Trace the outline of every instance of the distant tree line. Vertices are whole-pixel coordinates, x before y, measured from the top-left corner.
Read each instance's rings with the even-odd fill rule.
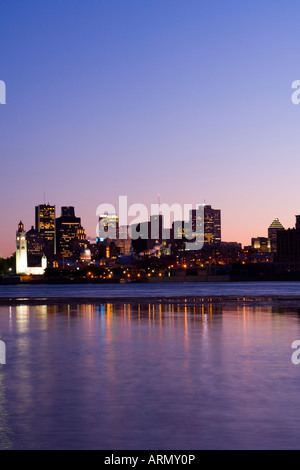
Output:
[[[12,256],[6,259],[2,258],[0,258],[0,275],[5,275],[15,273],[16,259],[16,257],[14,253]]]

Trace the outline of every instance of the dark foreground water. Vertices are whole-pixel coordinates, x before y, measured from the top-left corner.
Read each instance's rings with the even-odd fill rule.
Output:
[[[156,449],[189,449],[300,448],[300,366],[293,365],[291,343],[300,337],[300,310],[266,307],[208,305],[204,306],[155,305],[113,304],[76,306],[0,307],[0,338],[7,343],[7,366],[0,366],[0,449]]]
[[[300,282],[208,282],[201,282],[187,283],[183,282],[175,283],[162,282],[162,283],[147,284],[142,283],[122,284],[95,284],[67,285],[25,285],[0,286],[0,297],[18,297],[23,299],[35,297],[44,298],[57,298],[66,297],[70,298],[79,297],[91,298],[100,297],[109,297],[113,298],[130,297],[148,298],[161,296],[162,297],[187,296],[223,296],[227,295],[236,296],[254,296],[269,295],[300,296]]]

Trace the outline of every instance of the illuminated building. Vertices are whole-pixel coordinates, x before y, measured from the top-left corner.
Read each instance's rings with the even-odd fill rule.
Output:
[[[58,257],[65,258],[72,258],[74,254],[74,242],[78,233],[82,227],[81,226],[81,219],[75,216],[75,211],[74,207],[62,207],[61,212],[61,217],[56,219],[56,252]]]
[[[80,254],[80,258],[81,262],[85,264],[89,264],[91,261],[91,250],[85,245],[82,250]]]
[[[275,253],[277,252],[277,235],[279,231],[283,231],[284,229],[283,225],[280,222],[278,218],[276,218],[269,227],[268,230],[268,237],[270,241],[271,249],[272,252]]]
[[[221,211],[217,209],[213,209],[210,205],[204,205],[204,244],[217,244],[221,242]]]
[[[203,241],[205,246],[215,245],[221,243],[221,211],[218,209],[214,209],[209,205],[203,205],[203,211],[194,209],[190,211],[190,218],[187,224],[177,222],[173,227],[174,237],[178,237],[182,236],[186,243],[195,240],[196,234],[201,247]]]
[[[84,228],[80,225],[77,230],[76,235],[76,240],[79,247],[81,249],[85,248],[87,245],[88,244],[86,234]]]
[[[119,228],[119,239],[115,241],[115,245],[119,251],[120,255],[124,255],[126,256],[130,255],[131,251],[131,248],[132,244],[131,239],[129,235],[129,227],[127,226],[122,226],[120,227]]]
[[[270,238],[262,237],[255,237],[257,238],[252,238],[252,247],[255,251],[256,249],[258,253],[267,253],[271,252],[271,243],[269,239]]]
[[[23,223],[20,221],[16,235],[16,274],[25,274],[28,266],[27,255],[27,249],[26,232],[25,232]]]
[[[47,266],[47,259],[44,255],[41,260],[41,266],[37,267],[28,267],[27,249],[27,245],[26,234],[23,223],[20,221],[16,235],[16,274],[33,275],[43,275]]]
[[[129,255],[131,250],[131,239],[129,235],[129,226],[123,226],[119,227],[119,219],[117,214],[110,214],[106,213],[99,217],[99,224],[98,243],[102,243],[106,242],[105,247],[106,245],[106,258],[117,258],[118,254],[125,255]],[[107,244],[109,242],[109,247]],[[113,245],[110,243],[113,242]]]
[[[40,205],[35,207],[35,217],[36,229],[40,234],[43,240],[44,246],[43,251],[47,254],[48,258],[52,258],[55,253],[56,247],[56,239],[55,241],[56,234],[56,230],[55,207],[48,204]]]
[[[99,241],[103,241],[108,238],[108,239],[113,241],[119,239],[119,219],[117,215],[115,214],[111,214],[105,213],[107,214],[100,215],[99,218]]]

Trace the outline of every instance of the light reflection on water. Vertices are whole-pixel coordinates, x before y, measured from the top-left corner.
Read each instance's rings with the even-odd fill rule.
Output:
[[[273,307],[225,306],[211,304],[198,306],[177,304],[160,305],[150,304],[116,304],[69,306],[0,307],[0,338],[7,344],[7,366],[0,366],[0,449],[184,449],[237,448],[300,448],[300,410],[298,404],[300,385],[300,369],[291,363],[291,343],[300,337],[299,309],[287,310]]]

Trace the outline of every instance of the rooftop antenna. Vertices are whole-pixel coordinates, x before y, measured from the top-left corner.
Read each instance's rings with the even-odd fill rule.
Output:
[[[158,194],[158,203],[160,206],[160,194]]]

